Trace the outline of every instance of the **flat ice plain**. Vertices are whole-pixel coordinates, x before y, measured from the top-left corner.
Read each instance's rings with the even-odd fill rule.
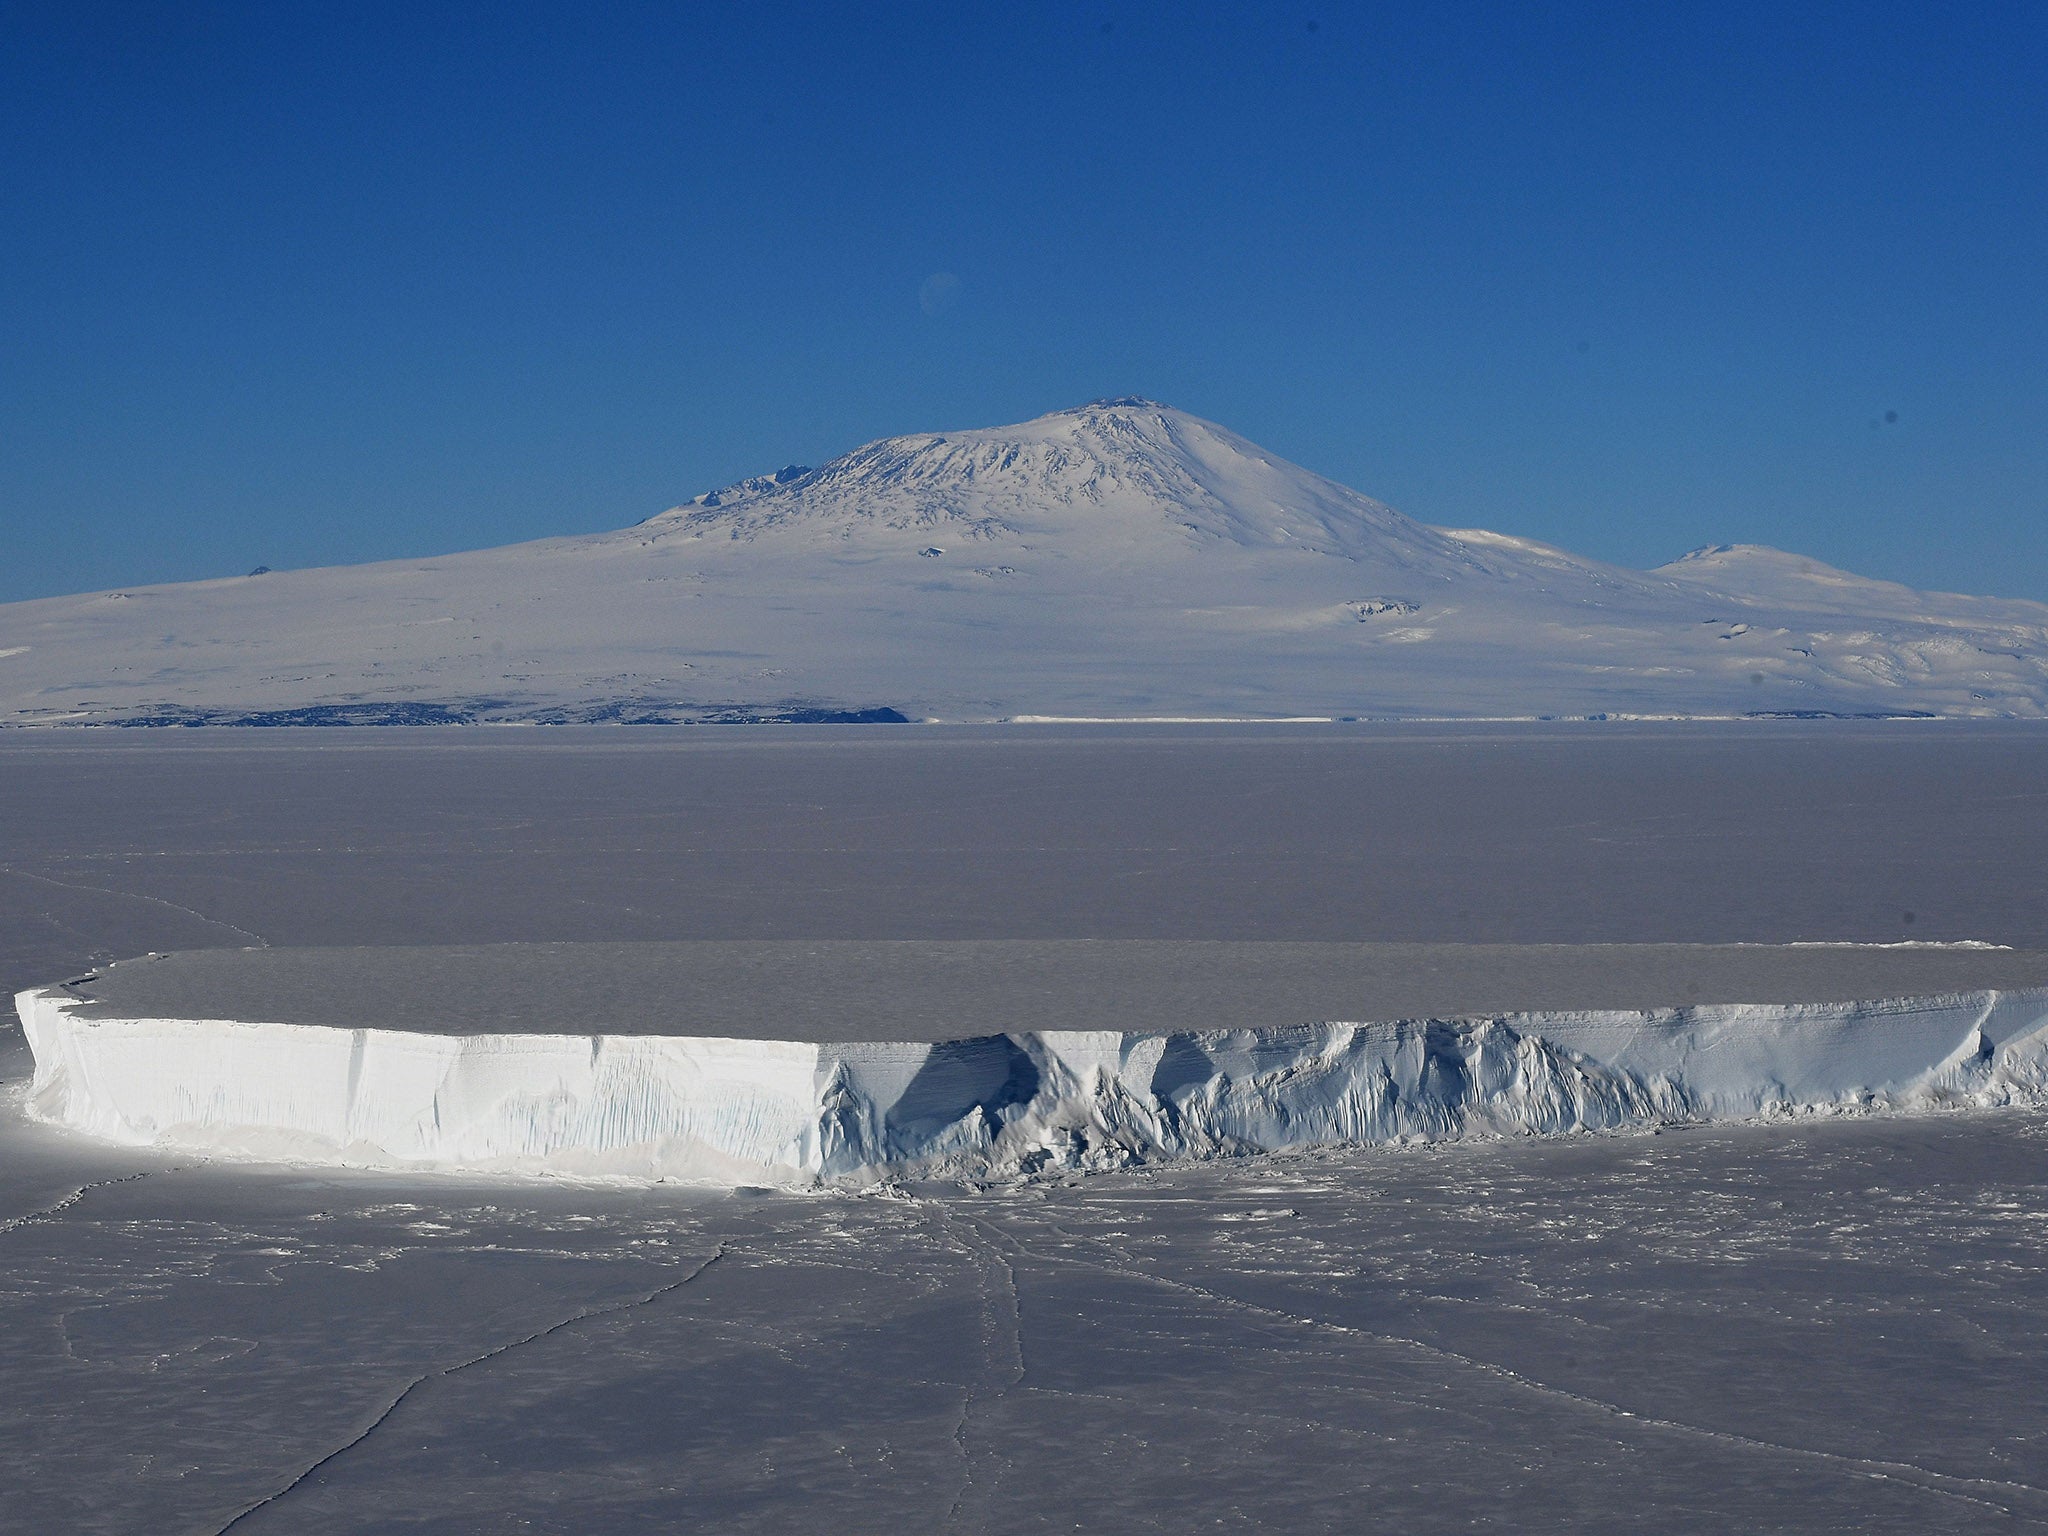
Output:
[[[238,1164],[101,1146],[6,1113],[0,1142],[0,1505],[23,1530],[834,1530],[1997,1530],[2048,1526],[2048,1384],[2037,1320],[2048,1293],[2043,1117],[2023,1108],[1295,1155],[1038,1181],[1021,1191],[920,1184],[857,1196],[655,1190]],[[1507,943],[1975,940],[2047,948],[2048,736],[2035,729],[1907,727],[1055,733],[1018,738],[854,732],[392,733],[0,738],[1,961],[10,992],[145,951],[272,945],[640,939],[1184,938]],[[17,1035],[7,1061],[17,1101],[30,1065]]]

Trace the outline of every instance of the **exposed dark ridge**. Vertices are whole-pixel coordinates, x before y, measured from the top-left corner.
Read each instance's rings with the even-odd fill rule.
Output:
[[[396,702],[371,702],[310,706],[265,711],[239,711],[172,706],[150,713],[81,723],[136,728],[223,726],[262,728],[470,724],[482,717],[480,712],[504,706],[505,700],[480,700],[461,705]]]
[[[1862,711],[1838,711],[1819,709],[1788,709],[1784,710],[1754,710],[1746,712],[1745,718],[1768,720],[1860,720],[1935,719],[1942,718],[1936,712],[1904,709]]]
[[[802,703],[755,706],[652,700],[608,700],[585,705],[542,706],[505,699],[481,699],[456,703],[368,702],[253,711],[240,711],[167,706],[146,713],[75,722],[77,726],[145,729],[215,727],[242,728],[440,726],[503,723],[542,725],[910,724],[912,719],[894,707],[838,708]]]

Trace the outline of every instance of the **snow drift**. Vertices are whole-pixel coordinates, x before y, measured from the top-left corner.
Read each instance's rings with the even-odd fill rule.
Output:
[[[28,1105],[40,1118],[118,1142],[365,1164],[804,1185],[918,1176],[978,1179],[1332,1145],[1609,1129],[1633,1125],[2034,1099],[2048,1087],[2048,987],[1850,1003],[1750,1004],[1193,1032],[1027,1031],[931,1043],[819,1043],[575,1032],[465,1035],[191,1019],[78,1017],[76,998],[37,988],[16,998],[36,1063]]]

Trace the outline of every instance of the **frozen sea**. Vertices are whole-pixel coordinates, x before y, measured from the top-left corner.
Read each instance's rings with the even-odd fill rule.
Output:
[[[520,1183],[195,1162],[110,1149],[28,1124],[0,1110],[0,1524],[31,1531],[1305,1530],[1964,1531],[2048,1527],[2048,1115],[2015,1110],[1275,1157],[978,1191],[938,1186],[829,1197]],[[211,945],[477,943],[516,939],[1082,937],[1577,942],[1971,939],[2048,946],[2048,730],[1920,724],[1189,729],[128,732],[0,735],[0,975],[10,991],[127,954]],[[16,1032],[0,1038],[0,1075],[17,1095],[27,1056]]]

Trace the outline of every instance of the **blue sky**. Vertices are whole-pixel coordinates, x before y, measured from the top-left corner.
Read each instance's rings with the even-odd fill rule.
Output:
[[[0,599],[463,548],[620,525],[747,473],[826,458],[878,435],[1009,422],[1106,394],[1143,393],[1196,412],[1430,522],[1486,525],[1641,566],[1707,542],[1762,541],[1914,584],[2048,598],[2048,6],[868,5],[864,6],[64,4],[0,7]]]

